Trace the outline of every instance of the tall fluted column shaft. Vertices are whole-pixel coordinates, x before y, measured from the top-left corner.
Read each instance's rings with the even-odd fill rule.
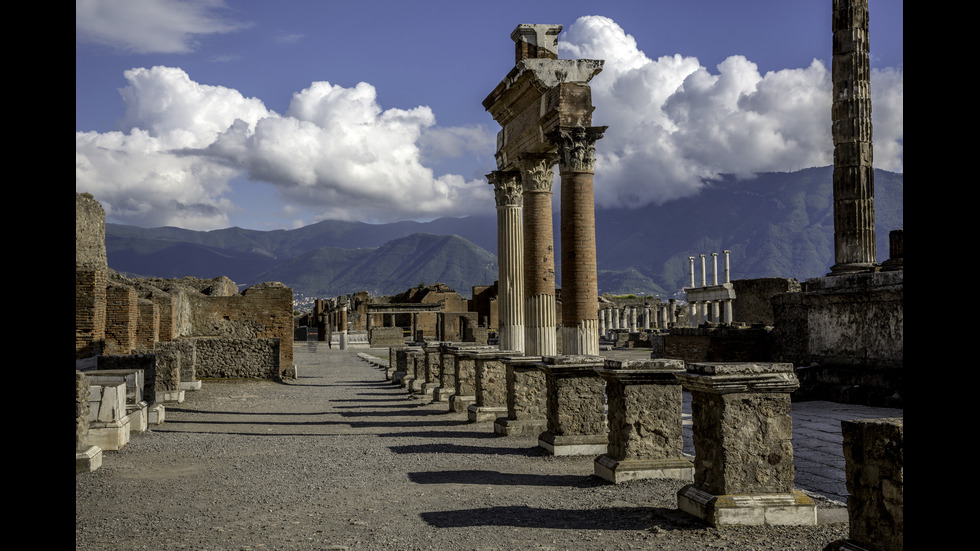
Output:
[[[519,175],[515,172],[504,172],[496,171],[486,176],[494,187],[497,215],[498,257],[499,276],[498,289],[498,305],[500,338],[499,345],[502,350],[524,351],[524,251],[522,215],[522,198],[523,192]]]
[[[833,0],[833,44],[832,75],[833,84],[832,131],[834,146],[834,165],[833,180],[835,265],[831,268],[832,272],[864,271],[872,268],[876,260],[872,133],[870,81],[868,7],[868,0]]]

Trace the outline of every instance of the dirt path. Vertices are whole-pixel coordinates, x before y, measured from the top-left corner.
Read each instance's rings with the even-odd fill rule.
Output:
[[[669,481],[639,481],[615,486],[592,476],[592,457],[556,458],[542,454],[532,437],[495,437],[491,423],[467,424],[463,414],[448,413],[446,403],[422,403],[384,380],[383,372],[358,360],[353,353],[320,349],[314,353],[304,345],[295,349],[300,378],[285,384],[262,381],[206,381],[201,391],[189,393],[186,403],[167,408],[167,422],[149,433],[135,436],[123,451],[106,453],[101,470],[76,476],[76,549],[672,549],[775,549],[820,550],[829,542],[846,536],[846,523],[806,528],[742,528],[715,530],[676,511],[676,492],[683,484]]]

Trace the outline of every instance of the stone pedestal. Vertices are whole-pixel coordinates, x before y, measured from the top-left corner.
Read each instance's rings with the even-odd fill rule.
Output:
[[[475,402],[467,407],[468,421],[472,423],[477,422],[492,421],[507,415],[507,400],[506,367],[502,360],[506,358],[524,357],[520,351],[494,350],[492,351],[476,351],[467,353],[473,358],[475,369]]]
[[[510,358],[501,360],[506,370],[506,399],[507,415],[497,418],[494,424],[494,433],[508,436],[539,435],[547,429],[547,393],[544,373],[537,365],[543,358],[539,356],[526,356],[519,358]]]
[[[553,356],[544,358],[538,365],[545,374],[547,394],[547,430],[539,436],[539,446],[554,455],[596,455],[606,453],[608,440],[605,407],[605,382],[595,370],[603,367],[603,359],[599,356]]]
[[[478,351],[498,351],[496,346],[453,343],[442,346],[443,367],[441,387],[436,390],[433,399],[437,401],[448,401],[450,412],[466,412],[468,407],[476,401],[475,380],[476,376],[475,359],[471,353]]]
[[[684,373],[684,361],[663,359],[626,361],[606,359],[603,369],[597,371],[606,382],[606,392],[608,399],[608,451],[595,460],[594,469],[595,475],[615,483],[638,479],[668,478],[694,481],[694,465],[683,456],[682,423],[682,389],[675,373]]]
[[[849,539],[827,547],[834,550],[903,551],[904,546],[904,422],[901,418],[842,421],[842,429],[848,497]]]
[[[440,386],[442,366],[441,352],[440,347],[443,343],[436,341],[424,343],[422,347],[425,357],[425,364],[424,379],[419,386],[418,392],[425,397],[432,397],[435,389]]]
[[[794,479],[790,393],[799,386],[792,364],[780,363],[695,363],[687,365],[687,372],[676,375],[692,394],[692,415],[695,452],[695,481],[678,492],[678,508],[715,526],[730,525],[816,525],[816,507],[812,499],[794,489]]]

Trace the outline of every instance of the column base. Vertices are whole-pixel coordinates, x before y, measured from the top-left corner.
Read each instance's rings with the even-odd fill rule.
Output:
[[[790,493],[743,495],[714,495],[699,489],[694,484],[683,487],[678,493],[678,509],[694,516],[713,526],[740,525],[817,525],[816,505],[813,500],[798,490]]]
[[[183,403],[185,399],[185,390],[168,390],[166,391],[157,391],[155,397],[155,402],[160,403]]]
[[[537,419],[521,419],[517,420],[504,417],[498,417],[494,423],[494,433],[506,436],[536,436],[547,430],[547,420],[543,418]]]
[[[147,421],[148,425],[162,425],[165,420],[165,406],[162,404],[155,404],[147,408]]]
[[[396,384],[401,387],[407,387],[406,376],[406,372],[394,371],[396,372],[392,373],[391,380],[392,384]]]
[[[647,460],[617,460],[605,454],[594,459],[594,475],[614,483],[620,483],[631,480],[648,479],[675,479],[693,482],[694,478],[694,466],[692,462],[686,459],[678,458]]]
[[[477,406],[476,404],[472,404],[467,408],[468,422],[473,423],[491,421],[498,419],[503,414],[507,414],[507,408],[499,406]]]
[[[451,396],[454,394],[455,390],[447,387],[440,387],[434,387],[432,393],[432,400],[435,402],[448,402]]]
[[[93,446],[97,446],[103,450],[107,450],[114,451],[123,449],[128,443],[130,439],[130,420],[127,415],[118,420],[107,422],[90,422],[88,434],[86,437],[86,444]]]
[[[148,405],[144,400],[138,403],[140,404],[126,405],[127,416],[130,420],[130,433],[144,433],[148,428]]]
[[[201,390],[202,386],[202,380],[195,380],[193,381],[182,381],[179,385],[180,390],[185,390],[196,391]]]
[[[423,382],[418,392],[424,397],[429,398],[434,398],[434,392],[436,388],[436,384],[432,383],[427,383]]]
[[[458,395],[454,394],[448,398],[449,406],[449,411],[459,413],[465,413],[476,401],[476,396]]]
[[[606,453],[608,444],[608,438],[607,434],[597,435],[555,435],[548,431],[539,434],[538,446],[544,449],[553,455],[557,456],[580,455],[597,455]]]
[[[97,446],[90,446],[82,451],[76,451],[76,474],[84,472],[92,472],[101,467],[102,461],[102,450]]]

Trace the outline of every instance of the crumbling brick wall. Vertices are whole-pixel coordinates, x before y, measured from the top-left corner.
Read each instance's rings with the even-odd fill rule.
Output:
[[[124,355],[132,353],[136,345],[137,323],[139,315],[136,292],[132,287],[110,283],[106,290],[105,346],[102,354],[111,355]]]
[[[76,302],[75,307],[76,329],[76,358],[82,358],[101,353],[105,338],[106,306],[106,270],[99,268],[89,268],[76,266]]]
[[[191,315],[188,336],[209,336],[245,339],[280,339],[279,351],[281,355],[279,365],[282,377],[293,377],[295,372],[293,358],[293,337],[292,290],[279,282],[268,282],[251,287],[240,294],[229,296],[188,295]],[[202,361],[199,356],[199,366]]]
[[[138,299],[137,303],[138,313],[137,330],[136,337],[135,348],[140,349],[152,349],[159,340],[160,318],[159,311],[156,305],[152,301],[145,299]]]

